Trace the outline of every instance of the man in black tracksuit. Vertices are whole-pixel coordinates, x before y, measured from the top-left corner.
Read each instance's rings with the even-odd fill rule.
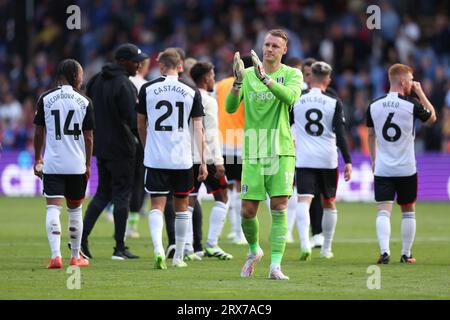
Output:
[[[88,246],[88,237],[101,213],[110,201],[114,204],[115,244],[112,260],[120,260],[138,258],[129,251],[124,241],[129,208],[130,195],[132,190],[136,148],[138,141],[136,135],[132,132],[137,132],[136,113],[137,91],[128,77],[135,75],[140,62],[149,57],[144,54],[133,44],[123,44],[115,52],[115,63],[107,64],[103,67],[102,71],[96,75],[88,82],[86,93],[93,101],[95,106],[94,110],[96,120],[94,134],[94,154],[97,159],[97,163],[99,179],[97,192],[88,207],[85,216],[81,248],[82,254],[92,258]]]

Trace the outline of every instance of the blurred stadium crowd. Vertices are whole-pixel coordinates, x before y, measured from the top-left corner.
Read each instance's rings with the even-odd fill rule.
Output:
[[[234,51],[248,54],[253,47],[261,57],[263,36],[268,29],[280,26],[287,30],[290,38],[287,58],[294,56],[302,58],[313,57],[327,61],[334,66],[334,80],[333,84],[344,104],[352,150],[367,152],[365,138],[365,113],[368,103],[388,90],[387,67],[397,61],[414,66],[416,79],[420,81],[438,114],[438,124],[430,128],[418,128],[416,147],[418,151],[438,151],[450,153],[450,3],[444,0],[380,1],[381,13],[381,30],[369,30],[366,26],[366,7],[378,1],[348,0],[325,1],[299,0],[290,1],[278,0],[103,0],[26,0],[20,9],[16,7],[20,1],[0,0],[0,139],[3,150],[31,149],[34,127],[32,123],[37,99],[41,93],[53,86],[55,66],[61,59],[71,57],[80,61],[85,69],[86,82],[108,60],[119,43],[133,42],[152,57],[149,79],[157,74],[155,59],[159,51],[169,46],[182,47],[190,57],[213,62],[216,69],[216,80],[230,75]],[[66,26],[66,7],[76,3],[81,9],[81,30],[68,30]],[[19,10],[26,10],[24,34],[17,34]],[[19,44],[26,47],[19,51]]]

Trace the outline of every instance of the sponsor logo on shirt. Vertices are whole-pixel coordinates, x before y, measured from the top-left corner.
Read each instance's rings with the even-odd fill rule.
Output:
[[[250,101],[263,101],[276,99],[272,92],[256,92],[252,91],[249,93],[249,97]]]

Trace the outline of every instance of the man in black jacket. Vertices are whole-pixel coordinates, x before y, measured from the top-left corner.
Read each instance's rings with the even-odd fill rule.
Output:
[[[137,91],[128,77],[135,75],[140,62],[149,57],[133,44],[123,44],[115,52],[115,63],[107,64],[103,67],[102,71],[93,77],[87,84],[87,94],[94,102],[95,108],[96,128],[94,132],[94,154],[97,159],[97,163],[99,179],[97,192],[87,208],[84,220],[84,227],[81,246],[83,255],[91,257],[88,246],[88,237],[105,206],[111,201],[114,206],[115,239],[116,243],[112,257],[113,260],[133,259],[138,257],[132,254],[125,245],[124,241],[129,208],[129,202],[133,180],[132,180],[135,164],[135,158],[137,142],[137,136],[132,132],[137,132],[136,113]]]

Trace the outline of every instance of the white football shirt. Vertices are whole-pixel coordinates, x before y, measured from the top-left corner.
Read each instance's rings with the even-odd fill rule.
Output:
[[[89,99],[68,85],[64,85],[47,92],[42,95],[38,102],[36,115],[33,122],[37,125],[44,126],[46,130],[46,135],[43,174],[84,174],[86,171],[86,163],[85,144],[83,134],[84,130],[94,130],[94,117],[92,108],[92,104]]]
[[[213,97],[209,95],[207,91],[203,89],[199,89],[202,98],[202,102],[204,109],[205,117],[204,115],[203,123],[205,139],[205,149],[204,151],[206,164],[222,165],[224,161],[222,154],[221,146],[219,138],[218,113],[218,105],[217,100]],[[194,163],[201,163],[201,158],[196,148],[192,148]],[[192,129],[191,132],[192,135]]]
[[[430,118],[431,112],[422,106],[419,102],[412,98],[402,96],[395,92],[390,93],[372,102],[369,106],[367,112],[367,126],[375,129],[376,145],[375,176],[388,177],[401,177],[414,175],[416,172],[416,164],[414,148],[415,133],[414,126],[415,119],[418,118],[425,122]]]
[[[136,88],[138,93],[143,85],[148,82],[145,78],[138,74],[135,75],[137,76],[130,76],[129,79],[133,84]]]
[[[295,127],[296,163],[296,168],[335,169],[338,165],[338,155],[336,141],[336,135],[334,131],[334,123],[337,117],[343,118],[341,104],[335,97],[323,92],[318,88],[313,88],[303,93],[299,100],[294,104],[293,111]]]
[[[204,116],[204,113],[200,94],[198,89],[193,88],[181,79],[176,76],[162,76],[144,85],[141,89],[139,95],[138,113],[146,115],[147,119],[147,138],[145,148],[144,161],[144,165],[149,168],[170,169],[188,169],[192,167],[193,163],[191,151],[191,144],[192,138],[188,123],[191,118]]]

